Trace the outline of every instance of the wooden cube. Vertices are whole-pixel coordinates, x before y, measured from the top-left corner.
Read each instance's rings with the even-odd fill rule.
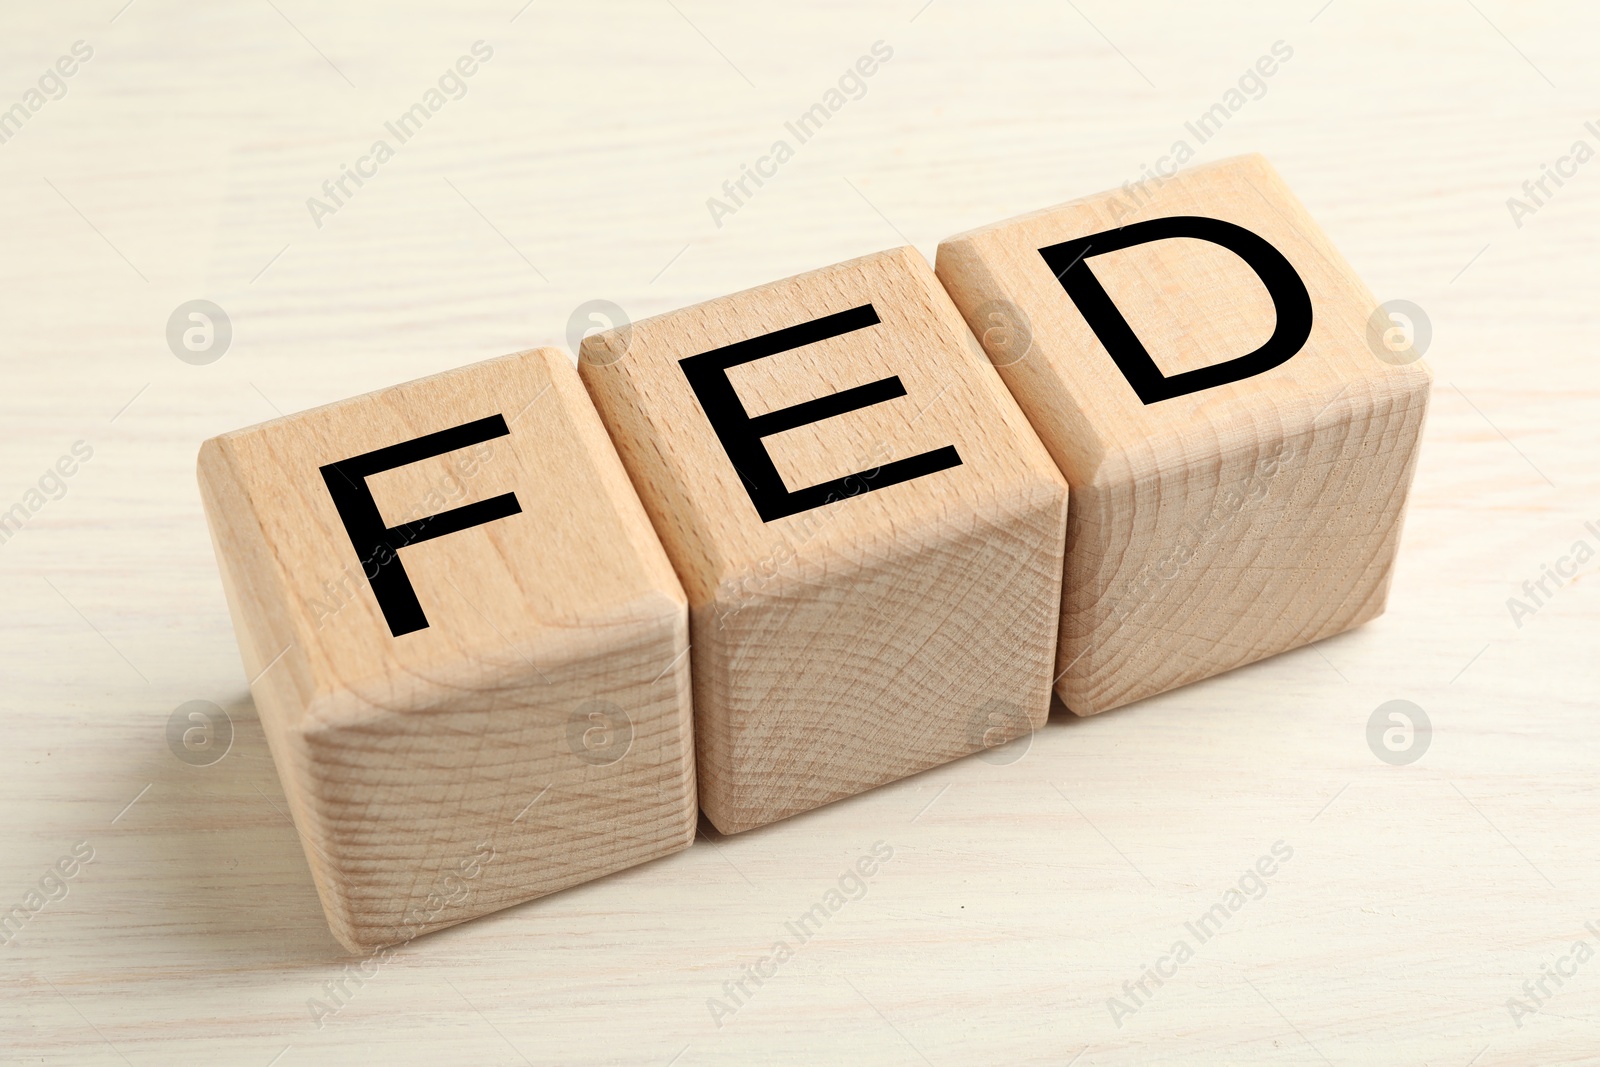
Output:
[[[228,434],[204,442],[198,459],[202,496],[252,692],[332,930],[353,951],[397,942],[685,848],[696,827],[686,598],[568,357],[546,349],[495,359]]]
[[[904,248],[861,258],[592,336],[583,342],[580,370],[689,595],[701,806],[719,831],[731,833],[773,822],[998,743],[1043,724],[1048,709],[1067,503],[1065,483],[920,253]]]
[[[1056,692],[1078,715],[1099,712],[1333,635],[1375,617],[1384,606],[1432,380],[1425,367],[1376,352],[1367,337],[1376,302],[1265,160],[1255,155],[1194,168],[1167,179],[1076,201],[952,237],[939,247],[936,270],[1072,487]]]

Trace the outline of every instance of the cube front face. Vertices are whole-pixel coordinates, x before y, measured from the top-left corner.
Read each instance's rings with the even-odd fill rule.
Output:
[[[1062,602],[1057,693],[1079,715],[1102,711],[1340,632],[1382,612],[1427,403],[1430,375],[1422,364],[1395,365],[1375,355],[1367,335],[1376,302],[1264,160],[1246,157],[1185,171],[1157,186],[1106,193],[960,235],[940,244],[937,271],[1074,490]]]
[[[694,610],[696,707],[699,747],[703,803],[713,822],[726,833],[764,825],[1001,743],[1042,726],[1047,719],[1063,535],[1062,493],[1043,486],[1036,492],[978,510],[951,513],[920,529],[901,529],[893,543],[827,564],[795,566],[817,574],[809,580],[797,574],[782,591],[745,597],[738,590]]]
[[[1066,485],[920,254],[899,248],[637,323],[584,341],[580,370],[685,587],[690,602],[701,805],[723,833],[759,826],[947,761],[1043,723],[1048,711],[1066,520]]]
[[[687,847],[696,820],[686,599],[567,357],[549,349],[493,360],[215,438],[201,449],[202,493],[252,690],[331,925],[340,940],[355,950],[393,943]]]

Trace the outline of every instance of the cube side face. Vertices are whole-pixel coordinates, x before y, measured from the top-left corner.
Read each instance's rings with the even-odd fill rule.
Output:
[[[725,833],[761,825],[984,747],[955,743],[973,709],[938,696],[974,683],[958,670],[936,684],[937,660],[964,635],[1021,627],[1013,648],[989,641],[990,659],[972,662],[981,679],[1004,664],[1005,692],[1030,722],[1047,712],[1060,563],[1065,543],[1066,484],[924,260],[910,248],[858,259],[645,321],[585,340],[579,368],[684,584],[691,606],[701,797],[709,818]],[[763,487],[785,493],[806,497],[790,512],[757,503]],[[705,359],[721,361],[703,395],[694,375]],[[1022,582],[986,601],[976,581]]]
[[[697,815],[686,609],[662,597],[657,618],[612,630],[603,652],[565,663],[546,662],[506,676],[447,706],[356,715],[348,707],[327,718],[339,725],[309,730],[295,738],[296,776],[316,817],[306,837],[321,859],[330,921],[341,942],[358,949],[396,943],[685,849],[693,840]]]
[[[1427,404],[1427,390],[1360,397],[1324,416],[1314,428],[1229,447],[1204,463],[1143,472],[1116,483],[1075,490],[1069,533],[1056,693],[1079,716],[1098,713],[1343,632],[1383,612]]]
[[[1102,194],[951,238],[940,246],[938,272],[1075,490],[1064,582],[1058,694],[1079,715],[1102,711],[1340,632],[1381,612],[1427,404],[1430,376],[1422,364],[1394,365],[1375,353],[1368,328],[1377,303],[1263,159],[1247,157],[1185,171],[1136,203],[1124,191]],[[1297,322],[1304,338],[1282,362],[1232,378],[1207,370],[1275,345],[1281,329],[1292,344]],[[997,344],[985,321],[997,321],[1026,343]],[[1285,270],[1297,278],[1308,306],[1302,323]]]
[[[766,587],[726,589],[724,597],[693,612],[697,707],[714,710],[698,731],[702,809],[722,833],[762,826],[959,758],[1043,726],[1048,714],[1057,625],[1066,500],[1058,488],[1044,483],[1031,493],[955,515],[862,549],[854,558],[803,567]]]
[[[401,940],[676,850],[691,841],[695,808],[686,598],[572,366],[560,352],[545,350],[496,359],[227,435],[202,448],[201,485],[258,709],[332,928],[348,947],[359,949]],[[587,749],[630,739],[616,760],[596,762]],[[411,599],[410,613],[395,610],[396,573]]]

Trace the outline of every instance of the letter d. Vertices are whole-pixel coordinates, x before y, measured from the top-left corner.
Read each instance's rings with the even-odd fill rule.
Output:
[[[1151,404],[1241,380],[1271,370],[1294,356],[1308,340],[1312,324],[1312,304],[1305,284],[1284,255],[1257,234],[1232,223],[1201,216],[1174,216],[1144,221],[1039,249],[1040,254],[1143,403]],[[1217,364],[1168,376],[1163,374],[1086,263],[1091,257],[1169,238],[1189,238],[1207,241],[1232,251],[1256,272],[1274,302],[1277,320],[1272,336],[1257,350]]]

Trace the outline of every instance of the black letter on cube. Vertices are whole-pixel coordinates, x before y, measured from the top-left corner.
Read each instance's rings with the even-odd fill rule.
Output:
[[[400,548],[521,513],[521,508],[512,492],[392,527],[386,526],[365,478],[495,438],[510,435],[502,414],[497,414],[323,466],[319,469],[391,632],[395,638],[430,626],[397,553]]]
[[[1312,302],[1303,281],[1285,257],[1263,238],[1237,224],[1199,216],[1175,216],[1139,222],[1039,249],[1041,255],[1143,403],[1147,405],[1248,378],[1279,366],[1298,352],[1309,337],[1312,324]],[[1093,256],[1169,238],[1192,238],[1216,244],[1237,254],[1261,279],[1274,303],[1277,319],[1273,335],[1256,351],[1213,365],[1165,377],[1086,263]]]
[[[726,373],[727,369],[881,323],[871,303],[679,360],[680,366],[763,522],[770,522],[868,491],[877,490],[961,465],[955,446],[946,446],[862,472],[792,491],[787,489],[763,442],[762,438],[907,395],[897,375],[753,417],[749,416]]]

